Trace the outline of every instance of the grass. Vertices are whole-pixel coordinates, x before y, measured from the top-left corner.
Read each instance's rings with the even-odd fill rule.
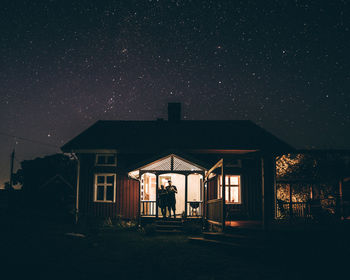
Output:
[[[88,235],[84,238],[66,236],[65,233],[78,231],[73,225],[64,225],[57,222],[50,222],[37,219],[6,216],[0,219],[0,247],[1,257],[0,262],[2,279],[26,279],[30,278],[43,279],[213,279],[305,279],[314,276],[312,266],[320,264],[313,259],[306,266],[304,257],[288,259],[288,250],[281,255],[267,254],[258,254],[254,252],[245,251],[243,254],[234,249],[212,246],[205,246],[188,242],[187,237],[182,235],[168,236],[147,236],[136,231],[111,227],[106,227],[98,233]],[[333,270],[336,263],[328,268]],[[318,273],[318,278],[326,274]],[[310,270],[304,271],[310,264]],[[325,256],[330,259],[335,256]]]

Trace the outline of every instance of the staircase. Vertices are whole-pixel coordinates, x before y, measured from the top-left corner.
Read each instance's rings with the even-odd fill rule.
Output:
[[[155,222],[156,228],[156,232],[162,234],[182,234],[183,232],[183,225],[181,220],[179,219],[160,219]]]

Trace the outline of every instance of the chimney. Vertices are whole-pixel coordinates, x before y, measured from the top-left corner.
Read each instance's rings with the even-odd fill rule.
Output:
[[[168,121],[180,121],[181,119],[181,103],[168,103]]]

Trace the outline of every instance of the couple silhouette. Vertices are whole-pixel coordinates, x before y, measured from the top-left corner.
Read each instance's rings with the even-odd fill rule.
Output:
[[[166,219],[167,208],[169,212],[169,218],[171,218],[171,215],[172,211],[175,219],[176,217],[176,197],[177,189],[175,185],[172,185],[172,183],[169,179],[167,186],[161,185],[161,187],[158,191],[158,205],[161,209],[162,214],[164,219],[165,217]]]

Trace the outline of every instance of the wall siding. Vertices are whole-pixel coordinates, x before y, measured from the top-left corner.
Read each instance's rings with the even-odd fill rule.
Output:
[[[241,175],[241,204],[226,204],[226,220],[260,220],[262,217],[262,197],[261,193],[262,189],[261,180],[261,172],[260,157],[255,157],[257,158],[246,159],[242,161],[242,168],[225,168],[226,175]],[[208,200],[215,199],[217,198],[217,176],[208,181]]]
[[[124,170],[120,170],[116,167],[101,167],[95,166],[95,155],[91,154],[79,154],[81,164],[80,183],[80,213],[90,215],[101,217],[110,217],[114,218],[119,216],[128,219],[137,219],[139,214],[139,181],[128,178],[127,174]],[[242,161],[242,168],[225,168],[226,175],[233,174],[240,174],[242,182],[242,191],[241,196],[242,200],[242,204],[227,204],[227,220],[234,220],[245,219],[258,220],[262,218],[261,169],[260,157],[246,159]],[[94,173],[112,173],[116,174],[116,203],[93,202],[94,182]],[[217,176],[208,181],[208,200],[217,199]],[[118,158],[118,164],[121,163]]]
[[[79,196],[80,200],[79,205],[79,212],[84,215],[84,214],[98,217],[109,217],[113,218],[120,217],[127,219],[137,219],[139,211],[139,181],[128,178],[126,173],[119,170],[115,167],[99,167],[95,166],[95,156],[92,154],[84,154],[79,155],[81,167],[80,178],[80,187]],[[94,192],[94,173],[112,173],[116,174],[116,203],[93,202]]]

